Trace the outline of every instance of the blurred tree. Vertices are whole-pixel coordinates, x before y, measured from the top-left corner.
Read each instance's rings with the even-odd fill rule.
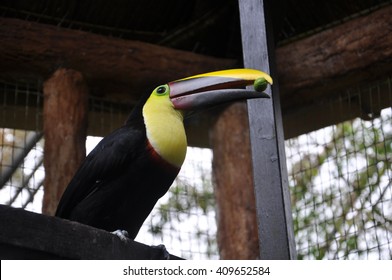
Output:
[[[289,183],[291,188],[294,226],[299,259],[355,259],[368,258],[387,259],[392,258],[392,208],[390,207],[392,200],[392,112],[385,109],[379,118],[369,121],[357,119],[326,128],[286,141],[289,173]],[[211,170],[207,168],[200,171],[197,176],[201,176],[202,183],[191,180],[181,179],[170,189],[168,200],[159,206],[159,216],[151,226],[150,231],[154,234],[162,235],[162,228],[169,224],[172,230],[181,230],[184,222],[197,212],[204,215],[215,212],[215,207],[210,175]],[[207,255],[216,252],[216,241],[213,236],[200,234],[200,230],[196,230],[193,236],[206,244]],[[173,227],[173,216],[177,220]]]
[[[390,206],[392,199],[392,175],[391,171],[392,159],[392,137],[391,110],[384,110],[380,118],[369,121],[365,121],[358,119],[346,122],[288,141],[287,152],[292,155],[288,164],[290,172],[289,180],[292,191],[292,200],[294,220],[294,226],[299,259],[374,258],[392,258],[391,246],[392,230],[392,210]]]
[[[15,158],[17,154],[22,152],[25,147],[26,138],[28,133],[27,131],[4,128],[0,129],[0,174],[3,176],[8,170],[12,168]],[[23,173],[21,168],[17,168],[13,174],[12,179],[16,182],[22,182]],[[4,186],[0,186],[1,189]]]
[[[25,208],[28,204],[34,200],[35,196],[38,191],[44,176],[42,168],[40,169],[42,163],[43,145],[43,140],[40,141],[41,134],[33,131],[29,131],[13,129],[3,128],[0,131],[0,203],[17,207]],[[29,210],[34,210],[30,206]],[[39,200],[36,201],[39,205]]]

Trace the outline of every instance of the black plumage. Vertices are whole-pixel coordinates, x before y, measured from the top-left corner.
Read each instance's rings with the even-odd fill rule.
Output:
[[[56,216],[75,221],[110,231],[119,229],[128,231],[129,237],[134,239],[144,221],[149,214],[159,198],[166,193],[178,173],[179,169],[169,166],[152,151],[146,136],[146,130],[142,115],[142,108],[149,95],[142,98],[132,112],[125,125],[105,137],[90,153],[83,162],[66,189],[61,199],[56,212]]]
[[[150,94],[143,97],[135,107],[125,125],[104,138],[86,158],[65,191],[57,209],[56,216],[76,221],[109,231],[122,230],[128,231],[130,238],[135,238],[144,221],[151,211],[159,198],[165,194],[177,175],[186,153],[186,137],[184,128],[182,123],[185,111],[198,110],[225,103],[252,98],[269,98],[268,94],[251,90],[246,90],[242,87],[253,85],[258,90],[264,90],[267,84],[272,84],[272,78],[266,73],[252,69],[232,69],[202,74],[174,81],[158,87]],[[149,137],[157,151],[150,145]],[[146,123],[148,127],[146,134]]]

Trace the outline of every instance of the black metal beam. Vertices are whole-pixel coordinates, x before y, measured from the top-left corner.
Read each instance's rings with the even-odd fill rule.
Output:
[[[279,94],[274,63],[274,57],[271,21],[265,18],[269,11],[266,5],[271,1],[255,0],[249,0],[245,1],[239,0],[244,66],[248,68],[259,69],[270,73],[275,80],[275,84],[269,92],[272,96],[271,100],[262,99],[248,101],[248,107],[254,182],[258,220],[260,255],[260,259],[296,259],[296,254],[292,222],[290,197],[284,146],[284,139]]]

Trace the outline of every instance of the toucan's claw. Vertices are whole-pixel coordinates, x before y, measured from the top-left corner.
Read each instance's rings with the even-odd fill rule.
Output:
[[[118,230],[111,232],[113,234],[117,236],[123,241],[128,241],[129,239],[129,235],[127,231],[126,230],[122,230],[118,229]]]
[[[150,247],[160,250],[161,258],[159,259],[166,260],[170,260],[170,254],[167,250],[165,246],[166,245],[160,244],[161,245],[154,246],[154,245]]]

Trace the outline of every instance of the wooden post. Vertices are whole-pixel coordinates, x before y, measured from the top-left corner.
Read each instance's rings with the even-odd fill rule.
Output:
[[[259,258],[259,247],[256,214],[255,200],[253,188],[253,182],[249,134],[249,129],[246,103],[237,103],[229,106],[218,118],[212,130],[211,137],[211,142],[213,149],[213,171],[215,183],[215,194],[217,207],[218,239],[219,254],[221,259],[255,259]]]
[[[73,70],[65,69],[58,69],[44,84],[43,88],[44,96],[44,135],[45,139],[44,154],[45,177],[44,186],[43,213],[53,215],[57,207],[58,202],[64,190],[82,161],[86,157],[85,144],[87,124],[88,102],[88,88],[81,73]]]
[[[260,259],[296,259],[296,254],[291,212],[290,195],[288,187],[288,179],[285,158],[283,128],[278,87],[276,79],[272,90],[268,89],[272,96],[271,100],[254,100],[248,101],[248,109],[254,181],[258,222],[260,254]],[[245,67],[259,69],[271,73],[272,78],[276,78],[274,63],[274,57],[271,21],[266,21],[265,17],[268,13],[268,7],[263,6],[266,2],[268,5],[271,1],[255,0],[239,1],[244,64]]]

